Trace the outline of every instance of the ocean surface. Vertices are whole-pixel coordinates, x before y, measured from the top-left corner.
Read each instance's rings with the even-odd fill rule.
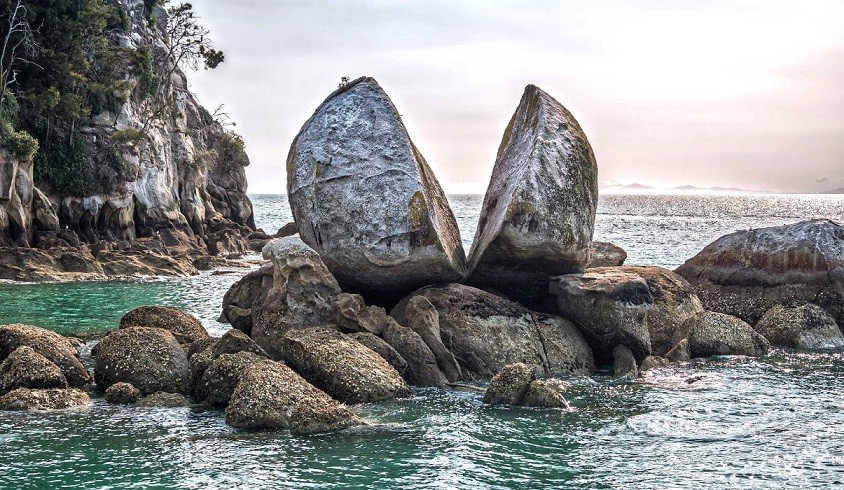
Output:
[[[813,353],[777,350],[762,359],[728,358],[694,362],[651,371],[635,382],[617,381],[602,372],[591,378],[572,378],[569,412],[484,407],[479,391],[416,390],[412,399],[355,407],[374,426],[336,434],[302,437],[284,433],[243,431],[225,426],[222,411],[194,412],[188,409],[141,409],[110,406],[98,398],[90,409],[42,414],[0,412],[0,489],[45,488],[370,488],[374,489],[461,488],[529,489],[552,488],[827,488],[844,485],[844,351]],[[614,242],[628,251],[628,263],[676,267],[719,236],[739,229],[782,224],[810,218],[829,218],[844,222],[844,195],[694,195],[621,194],[601,196],[594,239]],[[180,307],[198,316],[215,336],[229,328],[217,322],[223,294],[245,271],[220,274],[203,273],[190,278],[139,282],[103,282],[64,284],[0,284],[0,323],[25,322],[88,338],[115,327],[123,313],[140,304],[164,304]],[[284,196],[252,195],[257,225],[271,233],[292,219]],[[482,196],[449,196],[467,251],[474,233]]]

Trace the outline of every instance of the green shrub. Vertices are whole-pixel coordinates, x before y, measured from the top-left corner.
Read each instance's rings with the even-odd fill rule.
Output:
[[[35,138],[25,131],[16,131],[9,122],[4,119],[0,121],[0,137],[2,137],[2,146],[10,152],[17,158],[23,160],[28,160],[35,156],[39,148],[39,143]]]
[[[147,136],[145,132],[139,129],[131,128],[124,128],[126,129],[116,130],[111,134],[110,139],[111,146],[115,147],[120,145],[127,144],[134,146],[145,140]]]
[[[73,144],[69,144],[64,138],[52,138],[36,155],[34,168],[36,180],[43,180],[49,183],[57,193],[65,195],[75,195],[80,196],[89,195],[101,190],[110,191],[110,189],[101,189],[93,177],[90,160],[83,140],[77,137]]]
[[[241,136],[233,132],[227,130],[221,135],[220,155],[223,165],[229,167],[234,165],[238,165],[244,167],[249,164],[248,158],[245,152],[245,143]]]

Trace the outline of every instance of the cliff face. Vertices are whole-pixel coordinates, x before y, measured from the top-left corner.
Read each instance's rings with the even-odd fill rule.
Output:
[[[109,248],[123,250],[136,249],[138,242],[149,248],[149,241],[168,251],[197,251],[215,254],[242,253],[248,248],[247,237],[254,228],[252,205],[246,194],[247,186],[244,168],[249,162],[241,140],[218,123],[188,90],[185,74],[177,68],[173,73],[171,95],[176,107],[164,118],[149,125],[143,133],[137,133],[144,125],[143,107],[134,90],[138,82],[127,67],[128,90],[114,95],[120,102],[117,107],[90,116],[78,129],[95,169],[105,169],[95,177],[110,180],[111,193],[84,196],[62,195],[53,191],[47,182],[34,181],[33,162],[18,160],[4,142],[0,141],[0,246],[50,248],[107,242]],[[110,34],[109,41],[125,48],[149,47],[154,52],[167,49],[161,25],[166,25],[163,9],[158,11],[159,22],[151,26],[146,20],[143,0],[116,0],[122,5],[131,20],[129,29]],[[141,137],[119,138],[114,135],[134,135]]]

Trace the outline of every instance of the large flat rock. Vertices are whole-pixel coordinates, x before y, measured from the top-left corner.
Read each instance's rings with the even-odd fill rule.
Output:
[[[844,227],[833,221],[820,219],[779,226],[739,231],[722,237],[710,244],[676,270],[694,286],[707,309],[736,316],[754,325],[770,309],[778,305],[791,306],[811,302],[827,310],[840,325],[844,324]]]
[[[335,91],[320,105],[295,138],[287,160],[288,196],[301,239],[318,252],[329,269],[342,284],[366,295],[394,295],[429,284],[462,280],[465,274],[465,257],[455,219],[444,194],[427,163],[412,141],[392,101],[374,79],[364,76]]]

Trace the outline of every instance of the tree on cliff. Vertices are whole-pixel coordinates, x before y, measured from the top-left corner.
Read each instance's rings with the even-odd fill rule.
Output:
[[[166,119],[175,108],[175,95],[186,88],[174,85],[172,80],[178,69],[189,69],[195,71],[202,65],[207,69],[214,69],[226,59],[224,53],[215,49],[210,36],[210,31],[201,24],[190,3],[171,5],[166,0],[163,4],[166,8],[166,24],[163,28],[163,37],[166,48],[157,58],[155,65],[157,69],[157,79],[162,82],[154,94],[146,100],[144,111],[146,115],[142,131],[148,129],[151,124]]]

